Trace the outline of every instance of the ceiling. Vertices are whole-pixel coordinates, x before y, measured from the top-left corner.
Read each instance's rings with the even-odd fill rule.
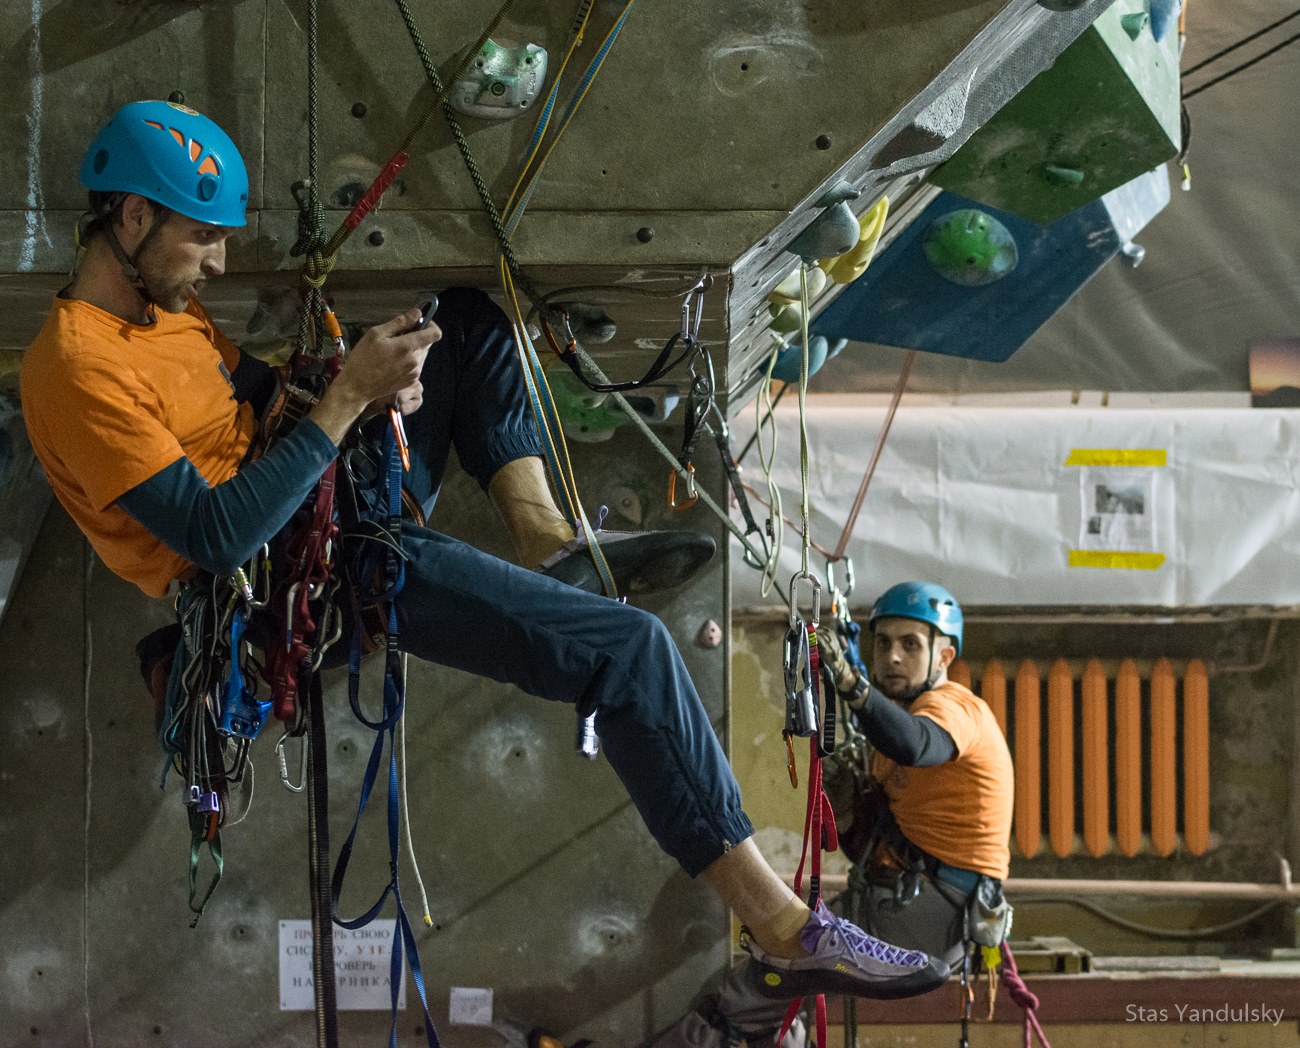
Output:
[[[1005,363],[988,363],[921,353],[909,381],[909,392],[955,395],[1028,390],[1183,393],[1249,391],[1248,352],[1251,341],[1300,336],[1300,245],[1295,218],[1300,130],[1295,101],[1300,91],[1300,45],[1298,41],[1186,101],[1192,131],[1187,159],[1192,175],[1190,192],[1179,190],[1180,172],[1172,170],[1172,201],[1136,238],[1146,255],[1137,269],[1113,259]],[[1239,0],[1213,5],[1193,1],[1187,11],[1183,70],[1298,10],[1297,0]],[[883,392],[894,388],[905,353],[893,348],[852,343],[812,379],[813,392]],[[1300,32],[1299,16],[1184,79],[1184,94]]]

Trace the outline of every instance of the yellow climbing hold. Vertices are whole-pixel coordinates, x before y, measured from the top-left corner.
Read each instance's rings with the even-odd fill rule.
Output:
[[[797,267],[779,283],[768,296],[768,302],[778,305],[797,303],[801,301],[801,286],[799,270]],[[827,274],[819,267],[811,267],[807,273],[808,295],[810,301],[815,298],[825,289],[827,282]]]
[[[769,306],[769,312],[773,318],[769,326],[774,332],[791,333],[801,330],[803,322],[803,312],[801,304],[794,303],[782,306],[775,304]]]
[[[843,285],[851,283],[861,276],[871,261],[884,229],[889,207],[888,197],[883,197],[860,218],[861,235],[856,246],[844,254],[833,258],[821,260],[818,265],[834,283]]]

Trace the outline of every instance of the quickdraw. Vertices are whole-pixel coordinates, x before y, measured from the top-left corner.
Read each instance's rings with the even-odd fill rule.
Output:
[[[809,738],[809,766],[806,809],[800,861],[793,884],[795,894],[802,895],[805,863],[809,868],[808,906],[814,909],[821,897],[821,853],[838,851],[839,842],[834,813],[823,785],[822,759],[834,750],[835,721],[833,699],[828,700],[824,717],[819,727],[816,700],[817,684],[820,674],[816,636],[820,605],[820,585],[814,576],[801,571],[791,580],[790,631],[787,635],[787,730],[785,736],[792,785],[797,786],[790,721],[792,707],[804,708],[805,713],[796,715],[801,722],[798,734]],[[797,616],[797,591],[799,582],[806,579],[813,584],[813,619],[807,623]],[[825,996],[818,994],[814,1006],[818,1044],[825,1044],[827,1026]],[[791,1001],[775,1043],[781,1043],[804,1003],[802,999]],[[788,660],[792,648],[795,653],[794,665]]]
[[[249,746],[261,729],[271,704],[256,697],[260,672],[244,633],[252,610],[258,603],[247,577],[259,578],[263,575],[252,565],[246,574],[242,569],[235,578],[222,580],[203,573],[180,588],[176,603],[179,638],[174,648],[159,720],[159,742],[168,759],[159,782],[163,788],[173,768],[183,779],[183,800],[190,828],[189,903],[196,924],[221,879],[224,867],[220,831],[229,819],[231,788],[243,783],[247,772],[251,798],[251,768],[247,759]],[[198,889],[198,869],[205,844],[213,865],[213,874],[201,898]]]

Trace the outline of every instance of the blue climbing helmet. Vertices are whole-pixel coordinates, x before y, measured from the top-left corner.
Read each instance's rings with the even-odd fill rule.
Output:
[[[963,616],[959,603],[945,588],[936,584],[916,581],[897,584],[884,591],[872,607],[867,628],[872,629],[877,619],[894,617],[912,619],[926,623],[953,639],[957,655],[961,654],[963,631]]]
[[[115,193],[135,193],[194,220],[220,226],[239,227],[246,225],[249,180],[244,161],[230,137],[212,120],[185,106],[165,101],[136,101],[121,106],[92,142],[81,165],[80,180],[88,190]]]

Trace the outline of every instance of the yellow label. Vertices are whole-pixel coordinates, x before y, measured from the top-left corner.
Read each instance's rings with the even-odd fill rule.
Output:
[[[774,987],[779,986],[782,980],[779,974],[773,972],[769,972],[764,975],[764,980],[768,986]]]
[[[1063,464],[1067,466],[1124,467],[1164,467],[1167,463],[1167,449],[1104,449],[1074,448]]]
[[[1069,567],[1076,568],[1155,570],[1162,566],[1167,556],[1161,553],[1083,550],[1071,549],[1069,553]]]

